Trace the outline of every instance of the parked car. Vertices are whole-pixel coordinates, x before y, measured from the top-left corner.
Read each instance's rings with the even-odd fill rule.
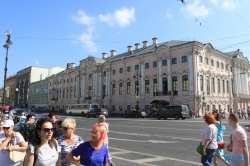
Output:
[[[92,117],[98,118],[100,114],[101,115],[105,115],[103,116],[108,117],[108,110],[104,108],[95,108],[93,109],[92,109],[88,112],[87,112],[86,116],[87,118]]]
[[[133,117],[137,118],[141,117],[142,118],[147,117],[147,116],[146,112],[142,111],[128,111],[125,113],[125,117],[127,118],[130,117],[135,118]]]
[[[13,121],[15,122],[13,123],[18,123],[20,119],[20,117],[23,115],[21,114],[26,112],[26,109],[18,108],[14,108],[16,109],[12,109],[11,111],[14,116]]]
[[[166,119],[169,118],[173,118],[177,120],[179,120],[181,118],[183,119],[188,118],[190,117],[188,107],[185,105],[180,105],[172,106],[166,105],[161,108],[157,110],[156,110],[155,114],[157,119],[161,119],[162,118]]]
[[[42,113],[44,114],[40,114],[40,118],[49,118],[49,113]],[[55,116],[55,117],[57,121],[60,120],[60,116]]]
[[[13,130],[17,132],[21,131],[20,130],[20,127],[25,124],[26,120],[27,119],[22,119],[17,123],[16,123]],[[36,119],[35,117],[35,123],[34,121],[35,125],[40,118],[38,116]]]

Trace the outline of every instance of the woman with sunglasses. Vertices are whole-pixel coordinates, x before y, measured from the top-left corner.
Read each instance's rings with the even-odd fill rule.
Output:
[[[107,135],[105,126],[102,124],[96,123],[92,128],[91,135],[89,141],[85,142],[81,144],[76,148],[71,151],[73,152],[68,153],[66,157],[69,162],[76,165],[77,166],[108,166],[108,150],[106,146],[104,145],[104,141]],[[74,159],[74,155],[75,157],[80,156],[80,163],[76,160]]]
[[[24,166],[61,166],[60,158],[59,157],[59,153],[61,149],[56,140],[52,137],[54,129],[53,130],[52,121],[48,118],[40,118],[36,124],[35,135],[35,137],[33,141],[29,146],[24,160]]]
[[[11,151],[19,151],[23,152],[25,151],[27,147],[27,143],[24,140],[23,136],[19,133],[14,132],[13,130],[14,126],[14,122],[11,120],[5,120],[2,126],[4,133],[1,133],[0,136],[0,166],[20,166],[20,162],[11,162],[10,157],[10,155],[9,155]],[[20,145],[18,146],[13,146],[15,145]]]
[[[60,159],[62,166],[74,166],[66,159],[66,155],[71,152],[71,151],[77,147],[82,143],[83,143],[83,139],[79,136],[75,134],[74,133],[76,126],[75,119],[71,118],[66,118],[62,123],[63,135],[59,137],[58,138],[58,143],[61,148]],[[78,159],[76,156],[75,160],[79,161],[80,160],[80,156]]]
[[[213,114],[216,120],[216,124],[215,125],[217,126],[218,130],[217,138],[217,142],[224,142],[223,139],[223,134],[226,128],[225,127],[222,123],[222,118],[218,110],[214,110],[212,114]],[[213,162],[214,166],[217,166],[217,158],[221,160],[222,162],[228,166],[229,166],[229,164],[226,160],[225,162],[224,155],[224,150],[222,149],[217,149],[213,158]]]

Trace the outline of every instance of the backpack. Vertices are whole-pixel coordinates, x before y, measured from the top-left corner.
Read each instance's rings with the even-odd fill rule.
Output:
[[[35,125],[33,124],[28,123],[28,124],[26,123],[22,125],[21,124],[20,131],[21,135],[23,136],[25,141],[29,143],[35,138]]]

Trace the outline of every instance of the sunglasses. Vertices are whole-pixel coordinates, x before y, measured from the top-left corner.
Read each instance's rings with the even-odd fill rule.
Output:
[[[73,129],[71,128],[63,127],[63,130],[66,131],[70,129]]]
[[[51,131],[52,133],[54,130],[54,128],[43,128],[42,130],[47,133]]]
[[[3,127],[4,130],[6,130],[10,129],[10,127]]]

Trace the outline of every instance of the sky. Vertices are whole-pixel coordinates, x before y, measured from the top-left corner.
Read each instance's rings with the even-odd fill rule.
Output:
[[[194,40],[204,43],[211,43],[213,47],[223,52],[236,51],[238,48],[250,61],[250,19],[249,0],[184,0],[184,4],[179,0],[128,0],[124,1],[116,0],[76,0],[72,1],[66,0],[45,0],[41,1],[27,0],[20,1],[12,0],[1,1],[0,10],[0,42],[3,46],[7,38],[5,33],[8,29],[12,32],[11,39],[13,43],[9,48],[7,77],[15,74],[19,71],[29,66],[50,67],[58,66],[65,67],[67,63],[74,63],[79,66],[79,61],[86,58],[90,55],[95,57],[102,58],[102,53],[105,52],[110,56],[110,50],[116,50],[118,54],[126,52],[129,45],[134,46],[135,43],[141,43],[146,40],[152,45],[152,38],[157,37],[159,43],[171,40],[193,41]],[[0,87],[3,87],[5,58],[6,54],[6,49],[0,48]]]

